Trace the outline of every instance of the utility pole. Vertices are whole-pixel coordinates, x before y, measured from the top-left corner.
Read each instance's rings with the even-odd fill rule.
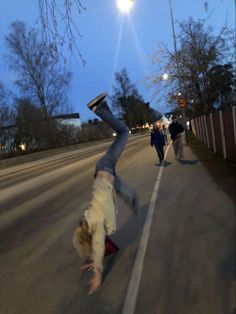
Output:
[[[177,71],[179,80],[178,80],[179,82],[179,86],[181,92],[182,90],[182,86],[180,77],[180,73],[179,64],[177,56],[177,49],[176,38],[174,25],[173,16],[173,12],[172,7],[171,0],[168,0],[169,4],[170,13],[171,19],[172,32],[174,45],[174,48],[176,60]]]
[[[172,7],[171,0],[168,0],[169,4],[170,13],[171,21],[172,31],[174,46],[175,55],[176,61],[176,65],[178,77],[178,83],[181,94],[182,93],[184,92],[182,87],[183,87],[181,78],[180,73],[179,62],[177,54],[177,50],[176,37],[175,30],[174,26],[173,13]],[[185,108],[182,108],[183,121],[185,130],[186,132],[186,115]],[[186,138],[186,133],[185,136]]]

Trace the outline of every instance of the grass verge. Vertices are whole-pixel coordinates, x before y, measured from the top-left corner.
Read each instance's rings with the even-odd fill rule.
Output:
[[[194,137],[193,133],[189,131],[187,134],[187,140],[188,144],[197,156],[205,166],[210,174],[213,178],[219,187],[226,192],[226,193],[233,202],[236,203],[236,162],[232,162],[224,159],[220,156],[214,153],[207,148],[207,146]]]
[[[65,146],[57,148],[50,149],[38,152],[31,153],[20,156],[0,160],[0,169],[2,169],[16,165],[23,164],[28,162],[33,161],[52,156],[59,154],[64,153],[75,150],[77,150],[88,147],[103,143],[109,142],[114,138],[109,138],[101,140],[87,142],[73,145]]]

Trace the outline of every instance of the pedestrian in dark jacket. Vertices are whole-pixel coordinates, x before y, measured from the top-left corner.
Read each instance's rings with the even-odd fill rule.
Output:
[[[172,122],[169,126],[169,132],[170,132],[174,150],[176,159],[182,160],[183,158],[183,147],[182,142],[181,135],[184,131],[184,129],[183,125],[179,122],[177,121],[177,117],[173,115],[172,118]]]
[[[160,125],[154,124],[153,127],[153,129],[151,133],[151,146],[153,146],[154,145],[158,155],[160,162],[164,159],[164,150],[165,140],[164,136],[160,127]]]

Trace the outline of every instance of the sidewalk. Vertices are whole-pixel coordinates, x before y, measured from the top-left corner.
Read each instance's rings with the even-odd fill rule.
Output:
[[[201,162],[197,158],[189,147],[184,145],[184,161],[180,162],[174,159],[173,147],[170,148],[166,159],[160,187],[149,240],[135,314],[147,313],[152,314],[234,314],[236,310],[235,299],[235,205],[222,190],[218,187]]]

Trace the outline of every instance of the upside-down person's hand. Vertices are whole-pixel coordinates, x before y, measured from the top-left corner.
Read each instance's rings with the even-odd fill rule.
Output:
[[[89,292],[88,294],[90,295],[96,292],[101,285],[102,280],[102,276],[100,270],[96,269],[95,266],[94,262],[87,262],[87,263],[83,265],[80,269],[82,271],[88,270],[88,271],[92,270],[93,271],[93,275],[88,284],[90,285]]]
[[[100,271],[95,271],[93,274],[93,275],[89,282],[90,287],[89,292],[88,294],[90,295],[94,293],[98,290],[101,285],[102,280],[102,276]]]
[[[86,270],[91,271],[89,270],[94,270],[95,266],[94,262],[89,262],[85,264],[79,269],[82,271]]]

